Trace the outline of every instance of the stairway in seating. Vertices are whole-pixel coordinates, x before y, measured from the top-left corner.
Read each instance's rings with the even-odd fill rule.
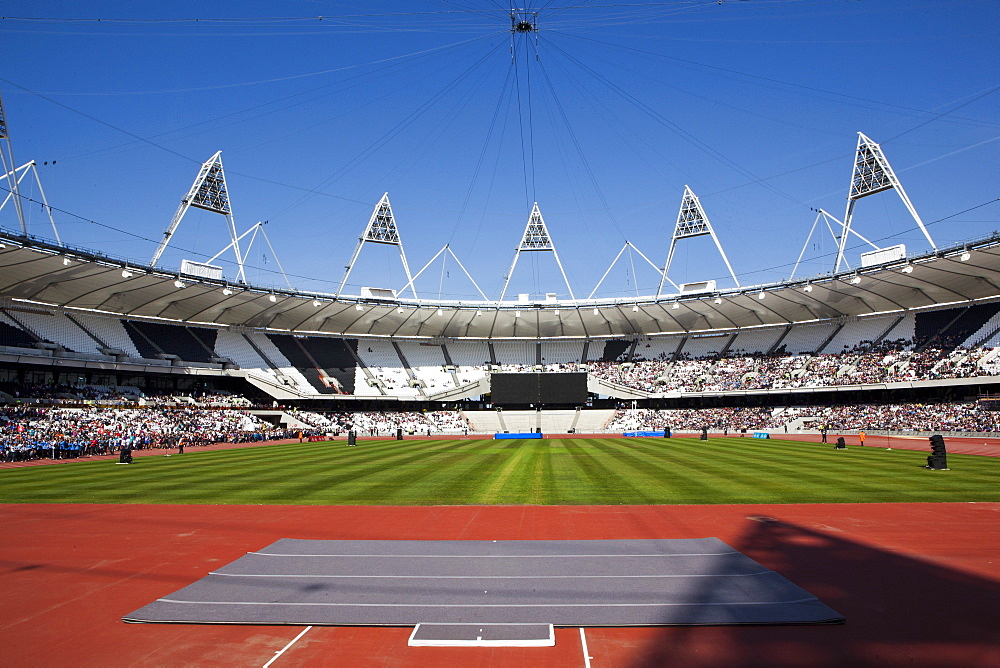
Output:
[[[402,364],[407,375],[420,396],[426,396],[423,385],[415,375],[409,363],[399,345],[396,341],[391,341],[393,347]]]
[[[577,426],[581,415],[581,408],[579,406],[575,409],[575,413],[570,427],[570,433],[576,433]]]
[[[498,421],[501,431],[508,431],[508,430],[503,417],[503,412],[501,408],[497,407],[496,410]]]

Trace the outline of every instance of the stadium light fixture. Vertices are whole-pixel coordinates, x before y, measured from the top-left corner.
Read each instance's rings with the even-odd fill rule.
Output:
[[[442,308],[438,308],[436,311],[436,315],[441,316],[443,316],[444,313]]]
[[[68,266],[71,264],[71,260],[67,257],[64,257],[63,260],[63,264],[64,266]]]
[[[233,289],[232,291],[229,287],[225,287],[224,289],[223,287],[222,294],[225,296],[231,296],[233,293]]]
[[[122,270],[121,274],[122,278],[129,278],[133,276],[133,273],[126,268]]]
[[[356,303],[355,308],[357,311],[363,311],[364,309],[363,305],[361,304],[357,304]]]
[[[598,314],[599,316],[600,312],[598,308],[594,308],[593,311],[593,315],[597,316]]]
[[[397,314],[402,314],[404,311],[403,307],[399,306],[401,307],[397,307]]]
[[[808,284],[804,286],[803,291],[807,293],[813,292],[813,288],[812,284]]]
[[[514,317],[516,318],[520,318],[521,316],[521,312],[519,311],[515,311],[514,313]]]
[[[855,285],[860,284],[861,281],[861,277],[859,275],[855,275],[850,281],[850,283]]]
[[[674,311],[675,310],[679,309],[679,304],[678,302],[674,302],[671,307]]]
[[[717,297],[713,300],[716,305],[722,304],[722,300],[721,297]]]
[[[762,291],[758,294],[758,299],[761,300],[765,299],[766,297],[766,292]]]
[[[321,302],[318,300],[313,300],[312,303],[313,306],[318,308],[319,307],[321,306]]]
[[[180,279],[176,279],[173,283],[176,289],[182,289],[187,286]]]
[[[481,310],[477,310],[475,314],[475,317],[478,317],[482,315],[482,311]]]
[[[961,254],[959,258],[961,262],[965,262],[969,260],[971,258],[971,254],[966,250]]]
[[[911,264],[907,264],[901,269],[902,273],[904,273],[909,274],[913,272],[913,267]]]
[[[273,293],[269,295],[269,301],[273,303],[276,303],[277,301],[277,297]]]
[[[633,305],[632,310],[633,313],[639,312],[639,307],[636,303],[636,305]]]

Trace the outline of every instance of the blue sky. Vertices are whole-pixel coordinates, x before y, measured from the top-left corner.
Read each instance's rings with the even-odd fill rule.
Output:
[[[0,26],[4,65],[0,84],[17,164],[35,159],[64,242],[146,262],[203,162],[221,149],[238,230],[264,220],[274,251],[258,243],[247,257],[249,280],[262,286],[282,286],[275,255],[299,289],[333,293],[378,198],[387,190],[413,273],[448,243],[490,299],[498,296],[533,203],[537,200],[577,298],[588,295],[627,240],[662,266],[686,184],[698,195],[743,285],[788,278],[820,207],[842,218],[858,130],[880,144],[939,246],[984,235],[997,228],[1000,162],[1000,41],[996,40],[1000,3],[983,0],[810,0],[617,3],[600,0],[532,0],[539,32],[512,36],[504,0],[419,0],[370,2],[63,2],[7,0]],[[854,227],[881,246],[905,242],[910,252],[929,247],[894,192],[859,201]],[[185,218],[160,266],[177,268],[182,258],[205,260],[228,244],[223,217],[193,209]],[[676,283],[716,278],[722,288],[733,284],[712,242],[705,236],[681,243],[669,275]],[[367,286],[401,288],[405,281],[395,247],[366,244],[345,293]],[[568,293],[550,253],[522,254],[507,293]],[[653,293],[660,278],[637,254],[624,253],[595,297]],[[431,265],[416,284],[423,298],[472,299],[477,294],[453,261]],[[797,276],[831,271],[836,247],[826,232],[813,237]],[[52,235],[38,206],[29,206],[29,232]],[[0,226],[13,229],[17,223],[9,206],[0,213]]]

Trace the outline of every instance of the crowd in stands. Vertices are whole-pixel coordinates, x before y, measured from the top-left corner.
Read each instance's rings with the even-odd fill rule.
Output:
[[[816,425],[824,425],[833,430],[873,430],[1000,433],[1000,412],[981,409],[976,402],[938,402],[934,403],[905,403],[901,404],[840,406],[823,411]]]
[[[467,421],[460,411],[408,412],[346,412],[326,414],[304,411],[294,411],[293,416],[321,433],[337,436],[353,430],[359,435],[394,437],[398,428],[408,435],[444,433],[468,433],[469,426]]]
[[[714,432],[733,433],[779,427],[773,417],[771,409],[761,408],[725,408],[685,409],[619,409],[606,428],[610,432],[643,431],[662,431],[669,427],[673,431],[697,431],[707,427]]]
[[[928,347],[917,352],[909,341],[899,340],[872,345],[867,341],[836,354],[811,355],[807,354],[791,355],[782,350],[769,354],[731,352],[719,359],[715,357],[690,359],[682,355],[676,360],[657,359],[628,362],[593,362],[588,365],[588,371],[599,378],[627,387],[655,393],[683,392],[712,392],[742,390],[809,388],[985,376],[1000,374],[1000,349],[982,348],[973,349]]]
[[[125,447],[133,450],[178,448],[183,438],[184,445],[196,446],[222,442],[237,443],[295,437],[296,431],[275,427],[244,411],[194,408],[170,409],[154,407],[87,407],[79,408],[8,406],[0,410],[0,460],[17,461],[44,457],[70,458],[114,453]]]
[[[1000,433],[1000,411],[985,410],[976,402],[928,402],[919,403],[846,405],[833,407],[794,407],[781,409],[761,408],[647,409],[618,409],[607,427],[607,431],[660,431],[668,427],[675,431],[697,431],[705,427],[714,432],[733,433],[757,430],[785,428],[799,418],[804,418],[800,424],[803,429],[819,430],[825,427],[832,431],[900,431]]]

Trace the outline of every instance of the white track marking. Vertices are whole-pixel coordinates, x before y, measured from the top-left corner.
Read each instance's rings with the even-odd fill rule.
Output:
[[[278,658],[296,642],[309,630],[313,627],[312,626],[308,626],[303,630],[292,640],[283,648],[274,655],[262,668],[269,668],[274,661]]]
[[[585,668],[591,668],[589,651],[584,628],[582,627],[579,629]]]

